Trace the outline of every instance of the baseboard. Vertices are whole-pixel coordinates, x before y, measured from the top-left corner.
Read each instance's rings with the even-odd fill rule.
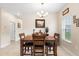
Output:
[[[17,38],[16,40],[15,38],[15,41],[19,41],[20,39],[21,38]]]
[[[68,49],[62,46],[60,47],[65,50],[70,56],[75,56],[77,55],[73,53]]]
[[[9,43],[1,45],[0,49],[1,48],[3,48],[11,44]]]

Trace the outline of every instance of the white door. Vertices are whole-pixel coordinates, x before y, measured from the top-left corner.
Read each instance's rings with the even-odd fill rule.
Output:
[[[10,37],[11,41],[15,41],[15,23],[12,23],[11,21],[10,26]]]

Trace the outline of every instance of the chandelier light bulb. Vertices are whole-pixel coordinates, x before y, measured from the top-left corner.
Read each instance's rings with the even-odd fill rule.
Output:
[[[37,12],[37,16],[38,15],[41,13]]]
[[[48,14],[48,12],[47,12],[42,16],[47,16]]]
[[[37,14],[37,15],[41,17],[41,15],[38,11]]]
[[[41,14],[44,14],[44,12],[45,11],[41,10]]]

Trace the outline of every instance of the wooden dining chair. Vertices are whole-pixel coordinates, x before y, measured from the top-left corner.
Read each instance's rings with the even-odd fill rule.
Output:
[[[21,48],[19,49],[23,49],[21,51],[21,55],[27,55],[26,52],[27,51],[29,51],[29,46],[30,48],[31,46],[31,56],[32,54],[32,49],[33,43],[31,42],[23,42],[24,39],[25,41],[25,33],[21,33],[19,34],[20,38],[20,46]],[[28,49],[26,49],[27,47]]]
[[[46,51],[46,55],[52,55],[57,56],[57,43],[58,45],[57,40],[59,38],[59,34],[58,33],[54,33],[54,36],[52,38],[56,39],[53,41],[49,41],[45,43]],[[49,52],[53,51],[53,54],[48,54],[48,51],[51,51]],[[52,49],[51,50],[51,48],[52,48]]]
[[[60,44],[60,34],[58,33],[54,33],[54,37],[57,41],[57,46],[61,45]]]
[[[19,35],[20,39],[20,52],[21,56],[25,54],[26,50],[26,43],[21,41],[25,39],[25,34],[24,33],[20,33]]]
[[[33,39],[33,52],[34,56],[37,54],[42,54],[43,57],[44,55],[44,44],[45,36],[44,35],[40,35],[34,34],[32,35]]]
[[[53,49],[55,41],[56,40],[49,40],[49,38],[45,38],[48,40],[45,40],[45,52],[47,56],[49,55],[54,55],[54,54],[53,51],[54,53]],[[53,52],[50,54],[49,53],[49,52]],[[54,37],[50,38],[51,39]]]

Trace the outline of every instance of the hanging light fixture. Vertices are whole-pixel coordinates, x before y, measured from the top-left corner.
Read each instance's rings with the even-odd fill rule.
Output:
[[[43,10],[42,10],[38,12],[37,11],[37,15],[42,18],[48,15],[48,12],[47,12]],[[44,5],[44,3],[41,3],[41,5]]]
[[[15,16],[19,19],[22,19],[22,16],[18,11]]]

